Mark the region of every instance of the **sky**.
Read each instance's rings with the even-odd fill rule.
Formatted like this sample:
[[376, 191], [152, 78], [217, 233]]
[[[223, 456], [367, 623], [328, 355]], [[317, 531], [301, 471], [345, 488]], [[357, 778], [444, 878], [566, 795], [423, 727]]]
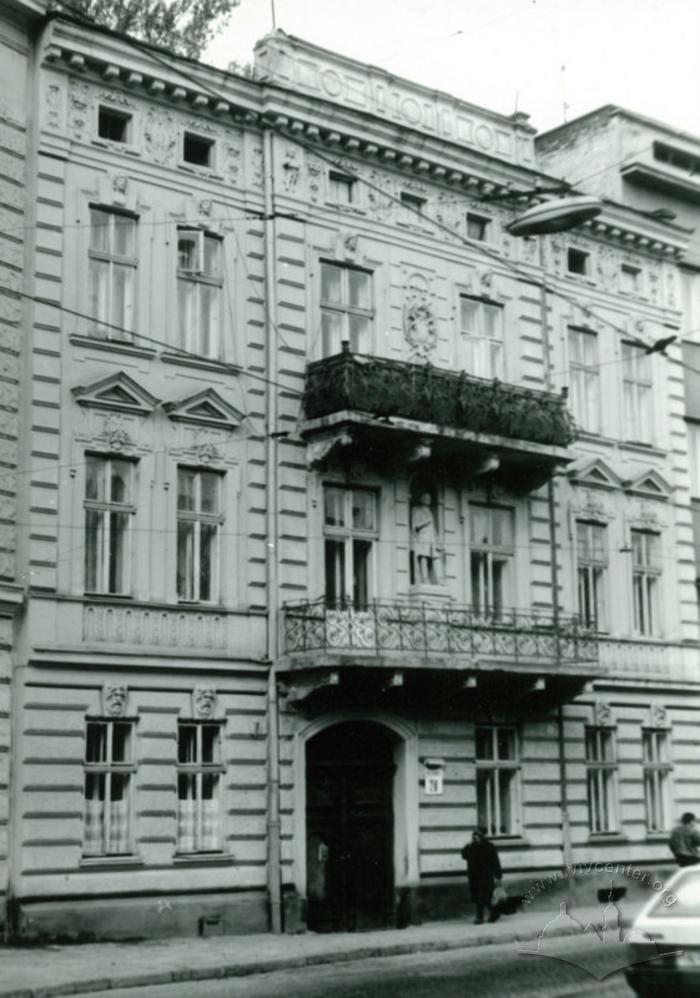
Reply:
[[696, 0], [241, 0], [229, 22], [204, 55], [203, 60], [226, 69], [231, 60], [241, 64], [252, 62], [254, 42], [272, 29], [272, 5], [274, 1], [277, 26], [298, 37], [500, 113], [510, 114], [517, 109], [530, 114], [532, 124], [541, 132], [607, 103], [614, 103], [700, 136], [700, 2]]

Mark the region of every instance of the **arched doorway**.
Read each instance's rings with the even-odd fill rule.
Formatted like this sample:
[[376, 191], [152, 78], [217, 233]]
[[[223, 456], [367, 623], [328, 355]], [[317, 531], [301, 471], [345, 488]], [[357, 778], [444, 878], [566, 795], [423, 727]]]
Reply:
[[387, 926], [395, 921], [393, 853], [394, 832], [393, 825], [394, 734], [380, 724], [369, 721], [350, 721], [332, 725], [310, 739], [306, 745], [306, 802], [308, 926], [317, 931], [353, 931]]

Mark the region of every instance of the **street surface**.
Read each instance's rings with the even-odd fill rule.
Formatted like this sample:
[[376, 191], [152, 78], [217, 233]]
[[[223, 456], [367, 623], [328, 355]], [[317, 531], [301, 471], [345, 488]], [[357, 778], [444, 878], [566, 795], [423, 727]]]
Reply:
[[[482, 998], [635, 998], [621, 971], [600, 982], [583, 970], [559, 959], [518, 956], [515, 942], [497, 946], [489, 945], [476, 949], [418, 954], [320, 966], [253, 976], [220, 980], [186, 981], [182, 983], [105, 991], [92, 998], [271, 998], [278, 995], [287, 998], [407, 998], [468, 998], [474, 994]], [[552, 939], [548, 946], [549, 955], [570, 960], [582, 959], [589, 968], [602, 974], [607, 971], [598, 939]]]

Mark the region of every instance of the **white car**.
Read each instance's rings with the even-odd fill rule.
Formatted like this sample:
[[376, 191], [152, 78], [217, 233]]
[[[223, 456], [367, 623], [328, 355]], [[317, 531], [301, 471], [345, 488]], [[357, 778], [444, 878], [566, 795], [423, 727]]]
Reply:
[[700, 998], [700, 865], [681, 868], [663, 886], [664, 890], [656, 891], [634, 921], [632, 929], [625, 937], [630, 951], [630, 963], [625, 972], [628, 984], [642, 998], [661, 998], [672, 995], [676, 998]]

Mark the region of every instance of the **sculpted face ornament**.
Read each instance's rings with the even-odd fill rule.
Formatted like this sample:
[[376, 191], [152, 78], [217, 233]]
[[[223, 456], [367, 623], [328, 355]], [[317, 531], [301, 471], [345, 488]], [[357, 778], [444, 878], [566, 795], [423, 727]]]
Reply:
[[216, 708], [217, 694], [215, 688], [199, 686], [195, 687], [192, 695], [194, 716], [201, 719], [209, 719], [213, 717]]
[[126, 713], [126, 709], [128, 694], [128, 686], [114, 683], [105, 683], [103, 690], [103, 710], [105, 715], [112, 717], [124, 717]]

